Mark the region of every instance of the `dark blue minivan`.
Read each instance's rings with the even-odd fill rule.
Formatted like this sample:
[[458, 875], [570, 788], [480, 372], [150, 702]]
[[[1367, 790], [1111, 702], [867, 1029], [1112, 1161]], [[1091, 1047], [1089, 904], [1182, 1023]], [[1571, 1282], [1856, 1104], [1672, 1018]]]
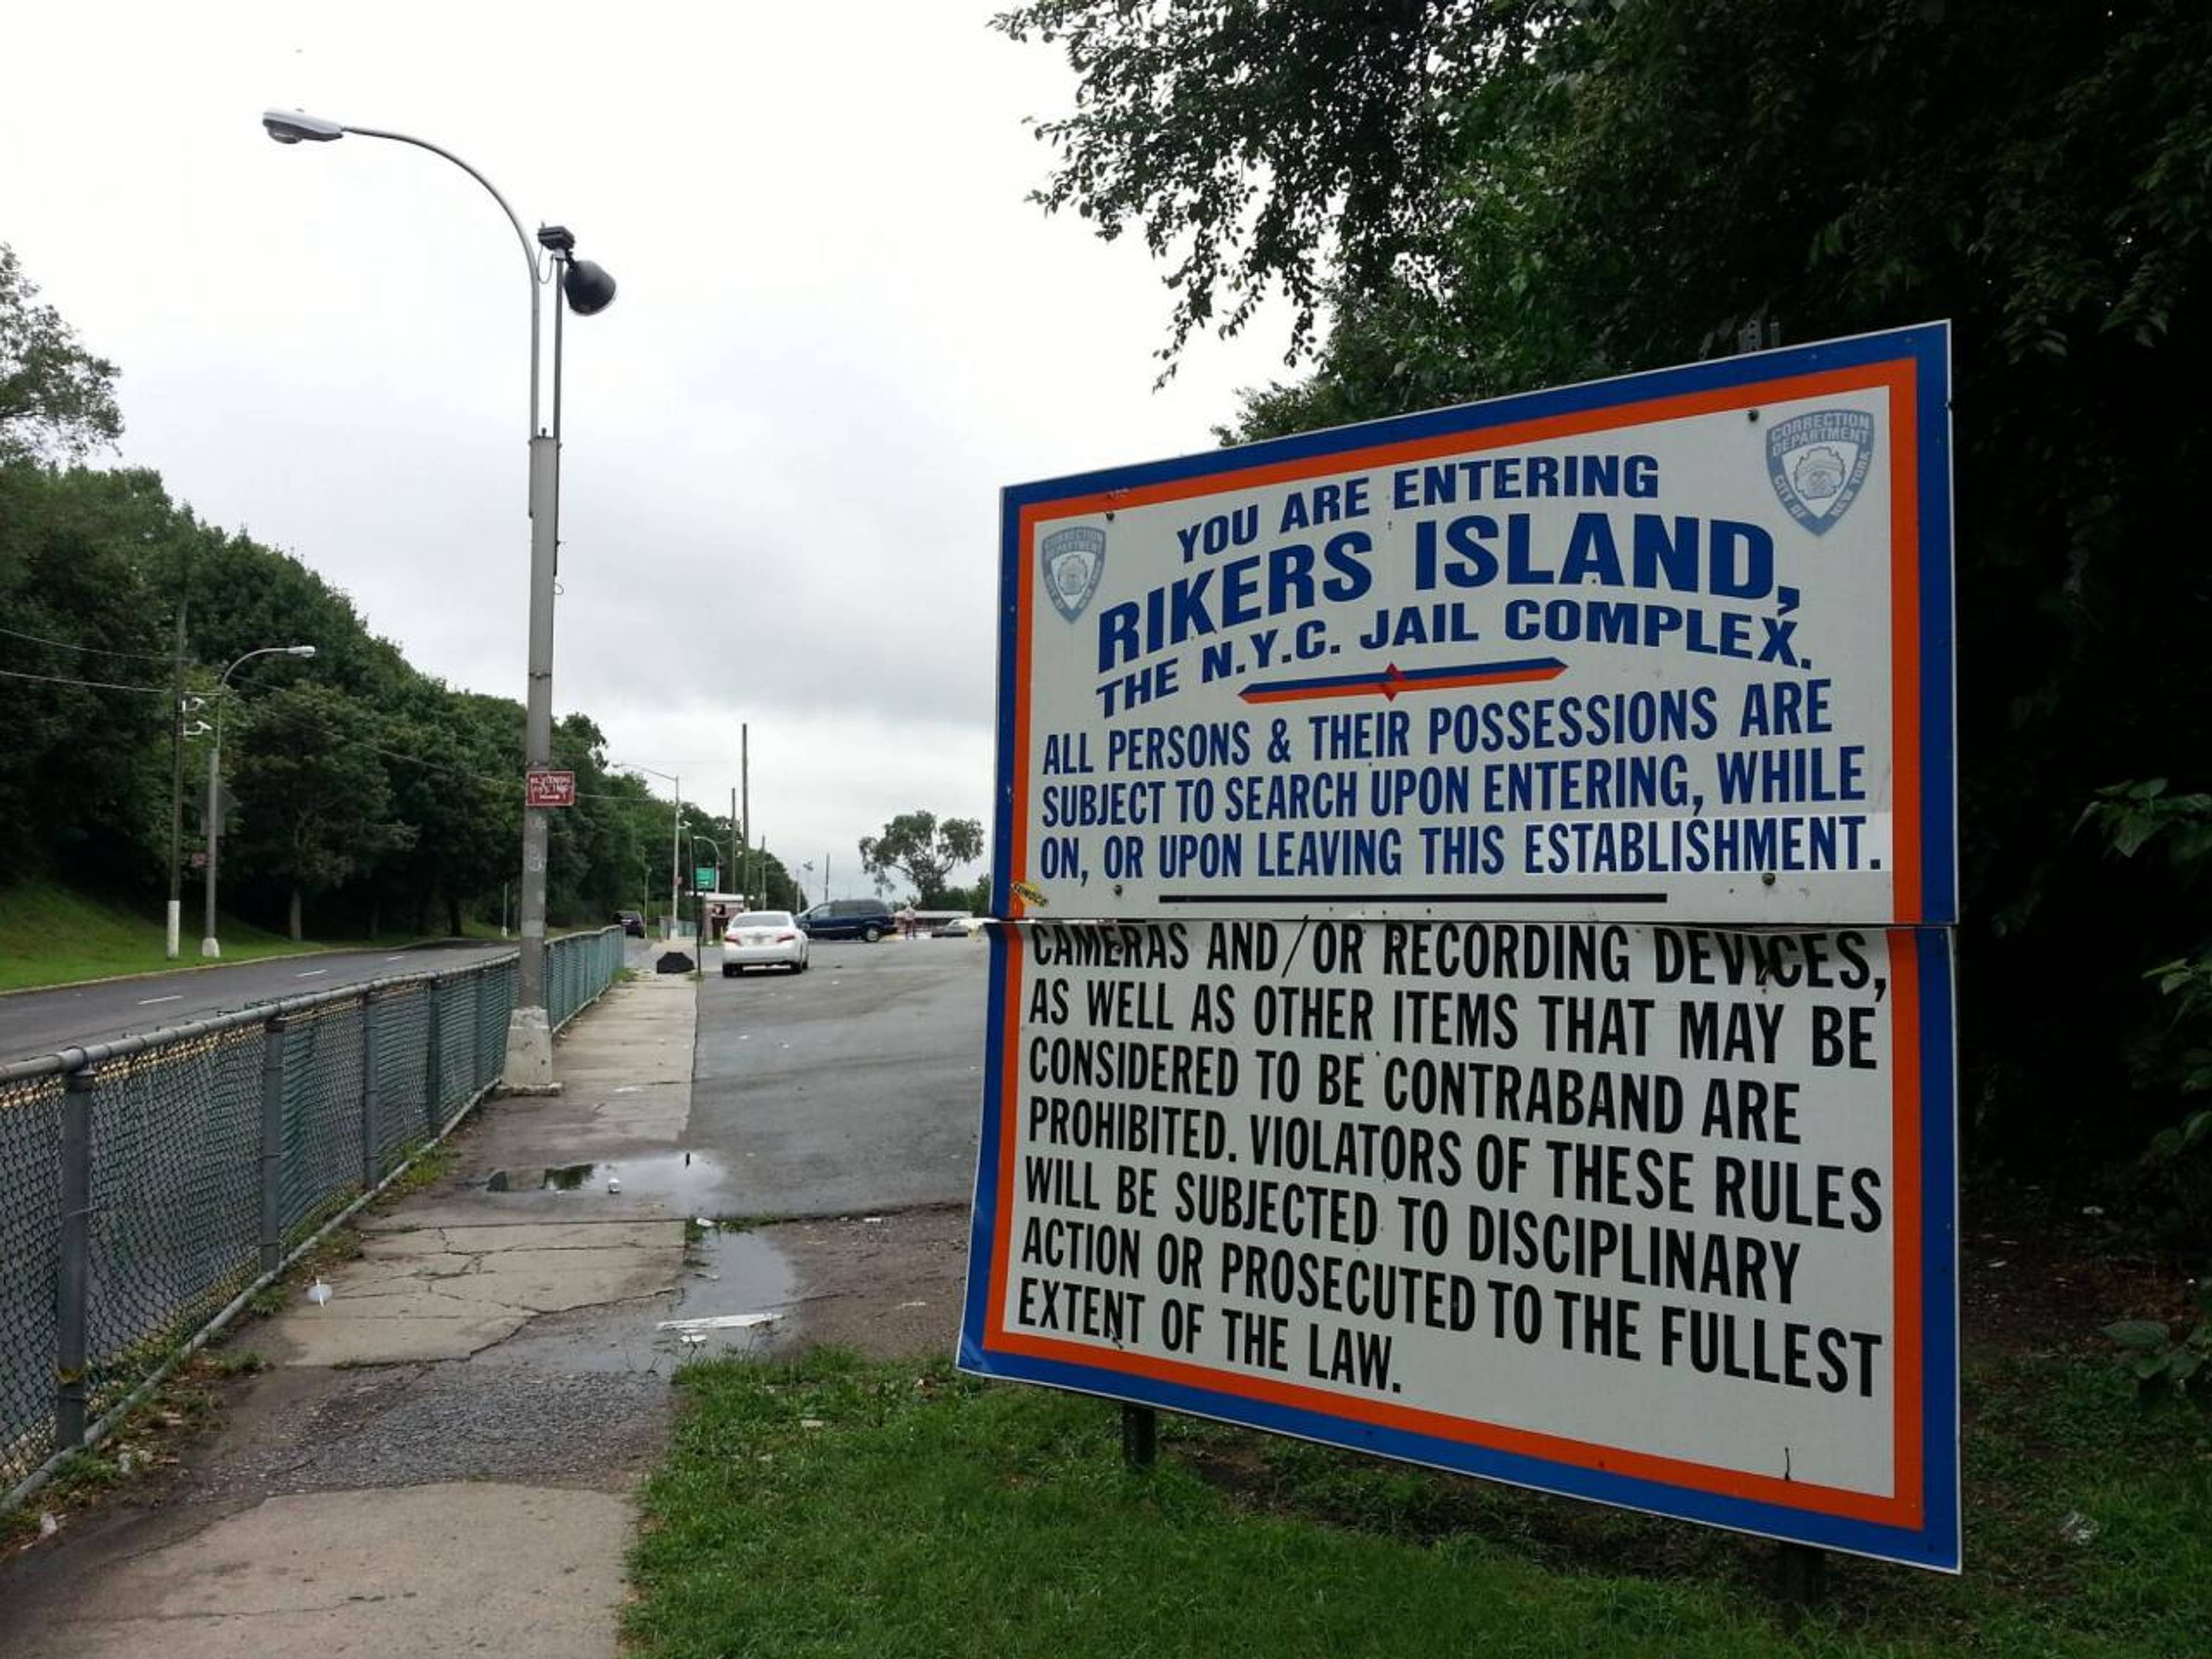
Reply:
[[812, 939], [857, 938], [872, 944], [894, 931], [896, 923], [887, 904], [878, 899], [841, 899], [816, 905], [796, 917], [799, 927]]

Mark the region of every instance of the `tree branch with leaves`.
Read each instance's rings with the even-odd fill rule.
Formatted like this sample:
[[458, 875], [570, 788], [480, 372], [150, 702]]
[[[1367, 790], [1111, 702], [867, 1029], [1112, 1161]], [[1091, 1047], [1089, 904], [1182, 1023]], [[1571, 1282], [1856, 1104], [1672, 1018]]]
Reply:
[[116, 365], [86, 350], [73, 328], [53, 307], [35, 303], [39, 289], [25, 274], [12, 246], [0, 242], [0, 465], [24, 461], [82, 461], [95, 450], [113, 446], [123, 428], [114, 395]]

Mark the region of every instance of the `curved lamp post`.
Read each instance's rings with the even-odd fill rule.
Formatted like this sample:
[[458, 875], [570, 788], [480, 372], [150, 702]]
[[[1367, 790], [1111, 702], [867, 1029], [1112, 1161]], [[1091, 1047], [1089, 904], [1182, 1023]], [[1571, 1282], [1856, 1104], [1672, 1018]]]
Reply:
[[724, 867], [724, 856], [719, 842], [715, 838], [694, 831], [687, 831], [695, 845], [702, 842], [714, 848], [718, 875]]
[[[269, 137], [279, 143], [326, 143], [348, 136], [391, 140], [428, 150], [463, 169], [494, 198], [514, 228], [526, 256], [531, 307], [529, 513], [532, 522], [528, 642], [526, 765], [532, 769], [550, 765], [554, 599], [557, 556], [563, 312], [568, 309], [589, 316], [605, 309], [615, 298], [616, 282], [599, 264], [574, 257], [574, 238], [564, 227], [541, 225], [533, 241], [506, 200], [484, 176], [457, 155], [428, 141], [402, 133], [343, 124], [297, 112], [268, 111], [261, 118]], [[544, 809], [525, 805], [523, 821], [520, 985], [507, 1036], [503, 1081], [509, 1091], [552, 1091], [551, 1031], [544, 1001], [548, 827]], [[541, 428], [539, 415], [541, 248], [550, 256], [567, 305], [555, 307], [550, 428]]]
[[222, 720], [227, 702], [228, 682], [232, 673], [245, 663], [263, 655], [279, 654], [308, 659], [317, 655], [314, 645], [261, 647], [234, 659], [225, 669], [217, 686], [213, 743], [210, 753], [205, 830], [205, 866], [204, 875], [204, 935], [199, 950], [204, 958], [220, 957], [220, 947], [216, 932], [216, 901], [221, 823], [220, 778]]
[[[697, 844], [703, 842], [714, 848], [719, 890], [719, 878], [725, 869], [724, 856], [719, 841], [699, 832], [686, 830], [693, 844], [693, 858], [696, 866], [696, 850]], [[699, 945], [702, 951], [708, 941], [706, 927], [707, 906], [704, 898], [695, 895], [695, 913]]]

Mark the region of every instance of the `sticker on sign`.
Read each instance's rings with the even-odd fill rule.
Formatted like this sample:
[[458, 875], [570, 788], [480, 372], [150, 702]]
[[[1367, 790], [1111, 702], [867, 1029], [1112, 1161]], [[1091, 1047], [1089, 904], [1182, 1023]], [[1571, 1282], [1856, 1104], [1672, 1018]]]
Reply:
[[999, 892], [1015, 917], [1044, 895], [1055, 915], [1541, 915], [1764, 922], [1943, 924], [1955, 918], [1947, 326], [1939, 325], [1717, 362], [1008, 489], [1002, 503]]
[[1629, 1507], [1942, 1569], [1959, 1563], [1950, 949], [1943, 929], [1758, 933], [1622, 923], [1217, 921], [1033, 926], [994, 937], [997, 970], [962, 1365], [981, 1374], [1088, 1390]]

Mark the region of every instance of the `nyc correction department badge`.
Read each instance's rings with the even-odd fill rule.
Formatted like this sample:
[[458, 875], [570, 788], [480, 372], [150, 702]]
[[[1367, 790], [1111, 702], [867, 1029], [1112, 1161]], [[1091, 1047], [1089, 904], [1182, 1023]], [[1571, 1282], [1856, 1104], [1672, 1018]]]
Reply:
[[1041, 556], [1045, 587], [1055, 609], [1070, 623], [1077, 619], [1095, 594], [1103, 575], [1106, 553], [1105, 532], [1096, 527], [1079, 526], [1057, 531], [1042, 539]]
[[1766, 449], [1770, 478], [1778, 500], [1797, 522], [1820, 536], [1843, 518], [1856, 499], [1869, 470], [1875, 448], [1875, 417], [1863, 410], [1840, 409], [1814, 411], [1779, 422], [1767, 431]]

